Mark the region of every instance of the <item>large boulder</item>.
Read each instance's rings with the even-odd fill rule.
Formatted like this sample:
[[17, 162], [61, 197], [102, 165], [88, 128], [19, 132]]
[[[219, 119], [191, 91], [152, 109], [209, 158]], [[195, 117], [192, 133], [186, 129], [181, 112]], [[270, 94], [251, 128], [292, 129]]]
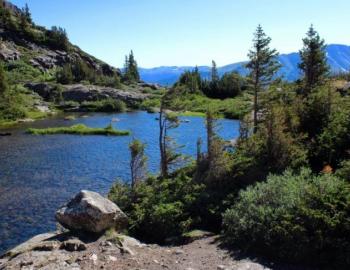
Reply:
[[56, 212], [56, 220], [67, 229], [87, 232], [100, 233], [110, 228], [115, 228], [119, 230], [125, 229], [127, 225], [127, 216], [121, 211], [117, 205], [95, 192], [84, 190], [82, 190], [70, 201]]

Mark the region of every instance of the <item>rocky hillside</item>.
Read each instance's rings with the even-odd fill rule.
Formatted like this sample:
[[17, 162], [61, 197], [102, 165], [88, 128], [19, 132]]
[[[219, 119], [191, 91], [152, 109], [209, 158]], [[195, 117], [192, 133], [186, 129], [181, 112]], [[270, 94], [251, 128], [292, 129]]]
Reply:
[[83, 51], [78, 47], [70, 43], [64, 30], [58, 27], [54, 27], [49, 30], [35, 24], [28, 18], [25, 18], [25, 11], [7, 1], [1, 1], [3, 10], [1, 15], [3, 18], [0, 24], [0, 37], [1, 41], [0, 48], [0, 58], [7, 62], [21, 60], [35, 68], [43, 72], [49, 71], [55, 68], [64, 66], [64, 64], [73, 64], [79, 61], [83, 61], [86, 65], [97, 73], [109, 76], [119, 76], [121, 71], [90, 55]]
[[[134, 108], [153, 94], [159, 94], [160, 88], [154, 84], [147, 84], [140, 82], [132, 82], [124, 80], [120, 70], [88, 54], [69, 41], [66, 31], [59, 27], [53, 26], [50, 30], [35, 24], [32, 20], [29, 8], [27, 6], [22, 9], [5, 0], [0, 0], [0, 61], [5, 70], [8, 84], [12, 95], [16, 96], [16, 100], [11, 111], [1, 114], [1, 103], [0, 107], [0, 119], [15, 120], [19, 118], [30, 117], [30, 113], [38, 111], [49, 112], [48, 107], [62, 109], [62, 103], [74, 102], [74, 108], [79, 110], [81, 102], [95, 102], [103, 100], [109, 100], [109, 104], [113, 103], [112, 107], [116, 107], [114, 101], [122, 102]], [[106, 107], [102, 104], [101, 108]]]

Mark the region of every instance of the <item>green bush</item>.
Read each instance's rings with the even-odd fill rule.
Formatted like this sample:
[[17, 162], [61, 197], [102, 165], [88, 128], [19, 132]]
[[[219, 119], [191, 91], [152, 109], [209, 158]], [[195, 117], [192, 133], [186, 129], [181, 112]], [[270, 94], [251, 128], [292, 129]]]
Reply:
[[348, 183], [330, 174], [312, 175], [310, 170], [303, 169], [299, 174], [295, 175], [288, 171], [281, 175], [270, 175], [266, 182], [254, 185], [241, 192], [238, 199], [232, 208], [226, 211], [223, 217], [224, 235], [224, 240], [229, 244], [236, 247], [292, 262], [305, 262], [317, 264], [333, 262], [332, 267], [350, 265], [350, 243], [349, 239], [350, 231], [350, 187]]
[[27, 63], [21, 60], [17, 60], [19, 61], [15, 61], [5, 64], [5, 69], [7, 70], [7, 74], [8, 80], [10, 84], [17, 84], [21, 82], [36, 81], [42, 74], [39, 70], [33, 67]]
[[92, 112], [122, 112], [126, 110], [126, 106], [124, 102], [120, 100], [116, 100], [112, 98], [98, 101], [88, 101], [84, 102], [81, 104], [81, 108]]
[[130, 233], [143, 241], [163, 243], [168, 238], [179, 236], [183, 233], [189, 231], [194, 225], [198, 223], [197, 202], [203, 187], [202, 185], [193, 182], [189, 172], [193, 168], [185, 168], [178, 171], [169, 179], [150, 177], [143, 182], [139, 182], [133, 189], [127, 184], [117, 182], [111, 189], [108, 197], [122, 208], [129, 217], [130, 227]]
[[350, 183], [350, 159], [349, 159], [341, 162], [340, 167], [336, 172], [336, 174], [337, 176], [346, 180]]

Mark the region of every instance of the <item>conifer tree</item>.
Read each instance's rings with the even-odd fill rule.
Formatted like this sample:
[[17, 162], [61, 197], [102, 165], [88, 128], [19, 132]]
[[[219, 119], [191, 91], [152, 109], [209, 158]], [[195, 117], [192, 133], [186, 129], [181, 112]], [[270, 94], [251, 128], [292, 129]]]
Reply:
[[212, 61], [211, 76], [211, 80], [213, 83], [217, 83], [219, 81], [219, 77], [217, 69], [216, 63], [213, 59]]
[[250, 60], [246, 66], [250, 71], [249, 76], [251, 80], [253, 87], [254, 93], [253, 116], [253, 132], [256, 133], [258, 124], [258, 92], [271, 83], [276, 73], [280, 67], [277, 58], [278, 54], [276, 50], [269, 47], [271, 40], [264, 32], [260, 24], [258, 26], [254, 35], [253, 44], [253, 48], [249, 51], [248, 56]]
[[329, 68], [327, 64], [325, 48], [325, 43], [323, 39], [321, 39], [319, 35], [312, 25], [311, 25], [303, 41], [304, 46], [299, 52], [301, 60], [299, 67], [304, 75], [304, 85], [305, 89], [304, 94], [308, 94], [312, 88], [321, 83], [327, 74], [329, 70]]
[[216, 63], [213, 59], [212, 61], [211, 76], [210, 86], [209, 84], [210, 91], [212, 96], [216, 96], [217, 94], [218, 89], [219, 77], [217, 69]]
[[32, 20], [30, 10], [28, 5], [26, 2], [25, 6], [22, 11], [25, 17], [27, 22], [30, 24], [32, 23]]

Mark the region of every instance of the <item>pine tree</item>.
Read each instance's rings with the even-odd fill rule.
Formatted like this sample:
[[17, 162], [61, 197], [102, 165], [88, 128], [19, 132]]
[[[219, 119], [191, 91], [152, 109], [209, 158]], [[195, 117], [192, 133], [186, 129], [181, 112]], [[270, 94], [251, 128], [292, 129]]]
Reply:
[[211, 94], [210, 95], [214, 97], [217, 96], [218, 89], [219, 77], [217, 69], [216, 63], [213, 59], [212, 62], [211, 75], [211, 79], [209, 87], [210, 90], [209, 90]]
[[28, 5], [26, 2], [25, 6], [22, 11], [25, 17], [27, 22], [30, 24], [32, 24], [32, 20], [30, 10]]
[[312, 88], [321, 83], [326, 76], [329, 71], [329, 68], [327, 64], [325, 48], [325, 44], [324, 40], [320, 38], [319, 34], [315, 30], [312, 24], [303, 40], [304, 47], [299, 52], [301, 60], [299, 67], [304, 74], [304, 83], [305, 89], [304, 94], [308, 94]]
[[216, 63], [213, 59], [212, 61], [211, 76], [211, 80], [213, 83], [217, 83], [219, 81], [219, 77], [217, 69]]
[[258, 124], [257, 113], [258, 115], [258, 92], [271, 83], [276, 73], [280, 67], [277, 58], [278, 54], [275, 49], [270, 49], [269, 46], [271, 39], [270, 37], [266, 36], [260, 24], [258, 26], [254, 35], [253, 44], [253, 48], [249, 51], [248, 56], [250, 60], [246, 66], [250, 71], [249, 76], [253, 84], [254, 96], [253, 119], [253, 132], [256, 133]]
[[140, 80], [140, 75], [139, 75], [137, 63], [134, 57], [134, 56], [132, 49], [129, 55], [125, 57], [124, 70], [124, 80], [130, 82], [139, 82]]

